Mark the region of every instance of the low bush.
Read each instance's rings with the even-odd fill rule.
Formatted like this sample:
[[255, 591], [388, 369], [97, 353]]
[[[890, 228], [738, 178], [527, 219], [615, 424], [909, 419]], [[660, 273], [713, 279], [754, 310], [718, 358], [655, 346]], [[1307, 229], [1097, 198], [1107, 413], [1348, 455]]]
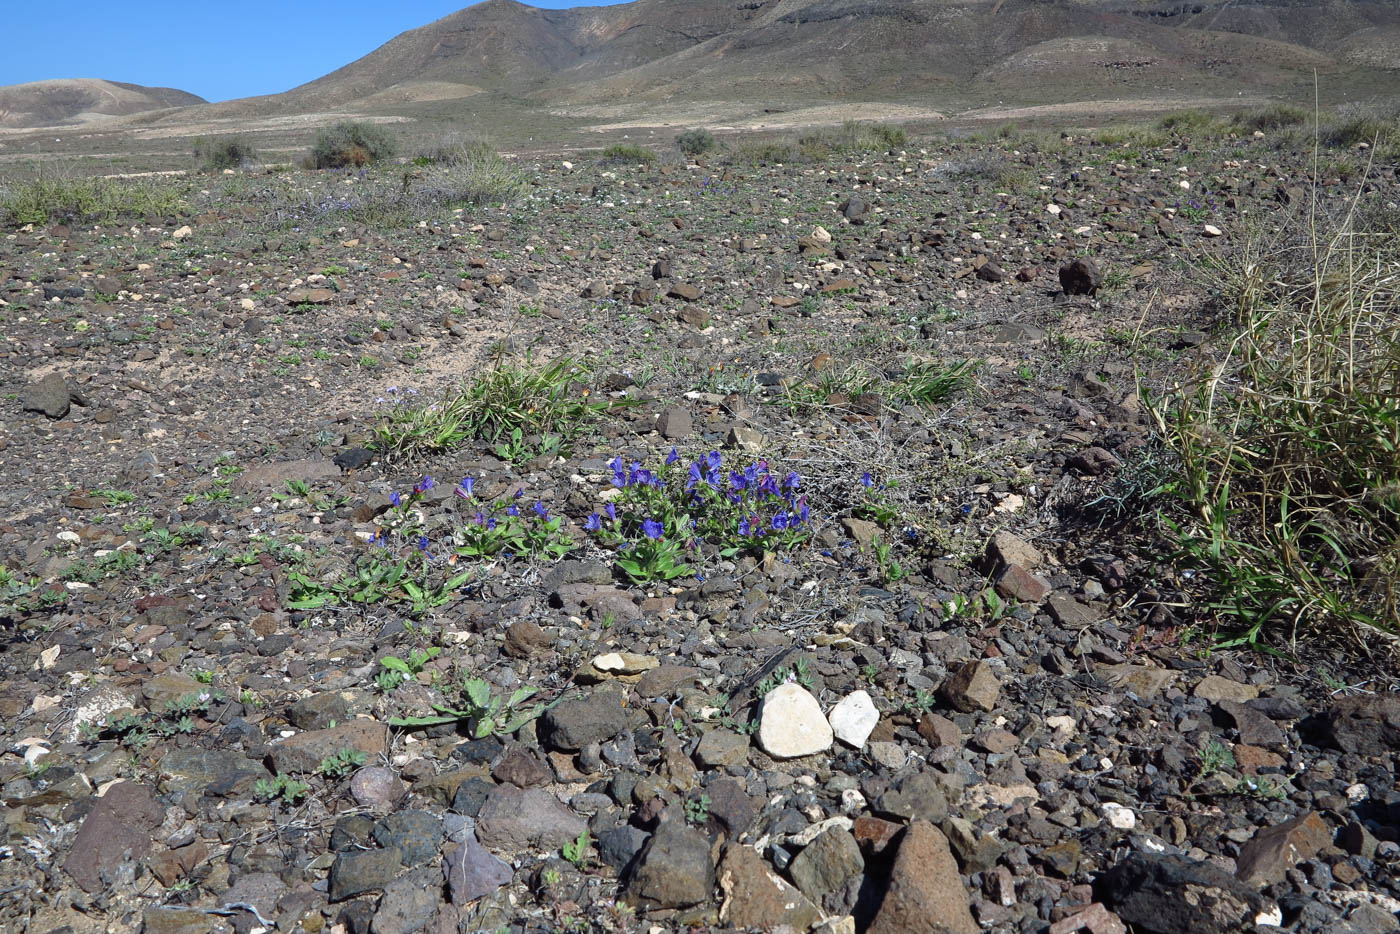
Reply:
[[778, 139], [741, 142], [729, 148], [726, 154], [726, 161], [733, 163], [755, 165], [792, 163], [800, 160], [802, 156], [794, 141], [787, 139]]
[[604, 149], [599, 158], [605, 163], [620, 164], [650, 164], [656, 161], [657, 153], [650, 149], [633, 144], [614, 144]]
[[1301, 125], [1307, 122], [1309, 113], [1301, 108], [1286, 104], [1274, 104], [1247, 112], [1236, 117], [1237, 124], [1249, 131], [1273, 131]]
[[359, 167], [392, 158], [398, 150], [394, 138], [388, 131], [377, 125], [360, 122], [342, 122], [318, 131], [310, 156], [310, 165], [314, 168], [332, 168]]
[[676, 142], [679, 149], [684, 155], [692, 157], [703, 155], [717, 148], [718, 143], [713, 133], [701, 128], [697, 128], [682, 132], [676, 138]]
[[227, 169], [237, 169], [257, 162], [257, 154], [251, 143], [243, 137], [235, 136], [212, 140], [201, 137], [194, 142], [193, 154], [196, 159], [201, 160], [206, 171], [221, 171]]

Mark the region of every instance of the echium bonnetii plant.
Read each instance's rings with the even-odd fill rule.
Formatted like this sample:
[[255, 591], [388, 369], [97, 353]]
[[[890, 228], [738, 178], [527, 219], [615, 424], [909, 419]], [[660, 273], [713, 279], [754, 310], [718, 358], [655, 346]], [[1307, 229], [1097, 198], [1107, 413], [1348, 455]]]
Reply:
[[[512, 500], [478, 505], [474, 495], [475, 479], [467, 477], [454, 489], [455, 496], [468, 502], [475, 512], [465, 522], [437, 524], [432, 530], [422, 508], [426, 496], [437, 484], [427, 475], [405, 496], [394, 490], [382, 522], [368, 540], [369, 549], [342, 578], [328, 585], [316, 582], [296, 571], [289, 575], [292, 585], [291, 609], [315, 609], [334, 604], [408, 603], [410, 615], [420, 615], [447, 603], [476, 576], [476, 561], [511, 557], [558, 559], [574, 548], [558, 517], [552, 517], [542, 502], [525, 511], [519, 507], [520, 492]], [[473, 562], [469, 567], [458, 566], [462, 558]]]
[[635, 461], [628, 467], [620, 456], [609, 463], [615, 492], [601, 513], [593, 512], [584, 526], [602, 544], [617, 549], [617, 565], [632, 581], [643, 583], [676, 578], [691, 572], [695, 563], [710, 555], [727, 558], [746, 551], [786, 551], [809, 536], [810, 511], [797, 473], [777, 474], [764, 459], [726, 472], [721, 454], [714, 450], [686, 465], [673, 447], [659, 471], [651, 471]]

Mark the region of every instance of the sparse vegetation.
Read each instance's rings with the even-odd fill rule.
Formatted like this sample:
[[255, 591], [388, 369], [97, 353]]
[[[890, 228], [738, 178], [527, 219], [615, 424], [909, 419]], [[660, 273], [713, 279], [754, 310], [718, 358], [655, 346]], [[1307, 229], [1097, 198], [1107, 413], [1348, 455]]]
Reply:
[[655, 162], [658, 157], [656, 151], [634, 144], [624, 144], [620, 143], [608, 146], [602, 152], [600, 156], [601, 161], [605, 163], [628, 164], [639, 164], [646, 165]]
[[62, 178], [49, 176], [21, 182], [0, 182], [0, 222], [10, 226], [64, 222], [112, 223], [124, 220], [162, 219], [183, 212], [185, 204], [177, 188], [169, 183], [147, 180], [119, 180], [100, 178]]

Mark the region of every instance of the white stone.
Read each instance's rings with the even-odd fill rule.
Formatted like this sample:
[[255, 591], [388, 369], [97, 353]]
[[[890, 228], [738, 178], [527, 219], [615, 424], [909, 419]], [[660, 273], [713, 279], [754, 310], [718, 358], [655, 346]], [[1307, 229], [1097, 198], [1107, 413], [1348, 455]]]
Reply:
[[1109, 802], [1102, 805], [1103, 813], [1111, 826], [1120, 830], [1133, 830], [1136, 825], [1136, 817], [1134, 812], [1129, 808], [1113, 802]]
[[250, 298], [242, 298], [239, 303], [241, 309], [245, 311], [251, 311], [256, 309], [256, 302]]
[[1177, 183], [1178, 187], [1184, 190], [1189, 190], [1191, 186], [1189, 181], [1185, 180], [1181, 180]]
[[179, 228], [172, 234], [172, 238], [178, 241], [188, 238], [192, 235], [192, 227], [185, 225]]
[[815, 697], [796, 683], [784, 683], [764, 697], [761, 707], [758, 740], [760, 747], [769, 755], [780, 759], [795, 758], [819, 753], [829, 748], [833, 742], [834, 734]]
[[1219, 237], [1223, 235], [1223, 231], [1214, 225], [1206, 224], [1203, 228], [1203, 234], [1208, 237]]
[[830, 243], [832, 239], [831, 235], [824, 227], [818, 226], [813, 229], [811, 236], [812, 239], [820, 243]]
[[828, 715], [828, 721], [836, 738], [857, 749], [862, 747], [878, 723], [880, 714], [869, 694], [863, 690], [857, 690], [848, 695], [835, 705]]
[[1046, 206], [1046, 212], [1053, 215], [1058, 215], [1062, 212], [1062, 208], [1058, 205], [1053, 203]]

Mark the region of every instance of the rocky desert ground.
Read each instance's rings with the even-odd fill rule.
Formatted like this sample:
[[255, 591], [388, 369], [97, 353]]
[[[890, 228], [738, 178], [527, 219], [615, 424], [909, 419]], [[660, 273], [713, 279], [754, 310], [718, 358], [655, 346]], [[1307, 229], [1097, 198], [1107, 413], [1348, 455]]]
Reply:
[[[1224, 358], [1240, 334], [1230, 276], [1268, 249], [1286, 271], [1308, 266], [1308, 233], [1357, 216], [1393, 239], [1400, 195], [1394, 158], [1354, 144], [1315, 151], [1307, 135], [1196, 116], [1109, 130], [907, 137], [803, 159], [782, 148], [730, 158], [559, 153], [508, 162], [508, 198], [453, 199], [435, 165], [400, 162], [334, 170], [248, 168], [128, 184], [127, 202], [7, 226], [0, 235], [0, 566], [2, 570], [0, 927], [16, 933], [802, 931], [1217, 934], [1260, 930], [1376, 934], [1400, 929], [1400, 683], [1387, 630], [1269, 629], [1249, 643], [1167, 522], [1186, 523], [1161, 401]], [[1395, 316], [1394, 290], [1380, 289], [1375, 314]]]

